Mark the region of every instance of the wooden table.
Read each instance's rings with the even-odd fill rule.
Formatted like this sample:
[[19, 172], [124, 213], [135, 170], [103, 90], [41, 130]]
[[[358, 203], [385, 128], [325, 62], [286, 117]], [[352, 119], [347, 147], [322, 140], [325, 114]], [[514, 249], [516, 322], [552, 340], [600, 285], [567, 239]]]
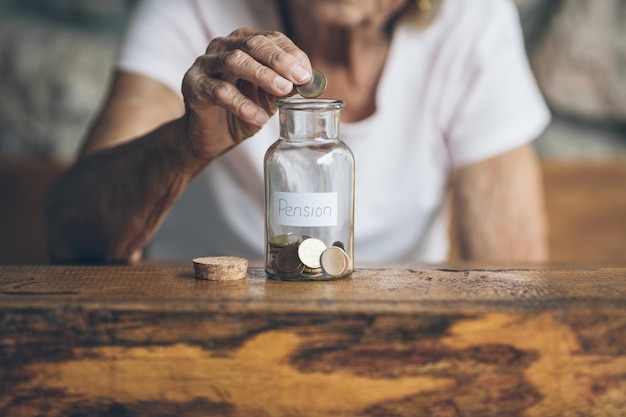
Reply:
[[212, 282], [195, 280], [191, 264], [120, 266], [0, 266], [0, 416], [500, 416], [626, 416], [626, 267], [607, 267], [488, 269], [437, 268], [358, 270], [350, 280], [321, 283], [287, 283], [266, 280], [262, 269], [250, 268], [248, 279], [234, 282]]

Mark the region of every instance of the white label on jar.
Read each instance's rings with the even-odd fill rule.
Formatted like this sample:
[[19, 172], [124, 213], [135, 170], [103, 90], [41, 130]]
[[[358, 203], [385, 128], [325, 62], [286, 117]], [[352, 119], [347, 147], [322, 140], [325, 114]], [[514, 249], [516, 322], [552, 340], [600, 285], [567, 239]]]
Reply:
[[337, 192], [319, 193], [304, 193], [274, 192], [272, 198], [271, 207], [272, 222], [276, 224], [288, 226], [312, 227], [337, 226]]

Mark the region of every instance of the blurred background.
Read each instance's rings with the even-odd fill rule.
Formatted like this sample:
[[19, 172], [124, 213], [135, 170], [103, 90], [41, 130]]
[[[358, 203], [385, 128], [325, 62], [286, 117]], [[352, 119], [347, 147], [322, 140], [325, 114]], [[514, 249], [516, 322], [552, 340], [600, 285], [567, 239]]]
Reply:
[[[559, 262], [626, 261], [626, 0], [516, 0], [522, 21], [529, 57], [538, 82], [553, 112], [553, 122], [536, 144], [542, 163], [551, 228], [550, 239], [553, 260]], [[44, 262], [46, 257], [41, 199], [45, 188], [72, 160], [93, 117], [103, 100], [118, 47], [135, 0], [0, 0], [0, 263]]]

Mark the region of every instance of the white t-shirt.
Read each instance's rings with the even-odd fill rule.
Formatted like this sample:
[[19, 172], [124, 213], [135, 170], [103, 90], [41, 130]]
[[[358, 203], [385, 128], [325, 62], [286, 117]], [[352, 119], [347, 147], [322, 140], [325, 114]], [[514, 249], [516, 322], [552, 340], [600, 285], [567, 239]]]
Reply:
[[[405, 21], [394, 30], [390, 52], [377, 91], [377, 111], [365, 120], [340, 125], [340, 135], [353, 151], [356, 163], [355, 264], [413, 261], [438, 262], [447, 260], [448, 238], [445, 204], [447, 182], [452, 169], [499, 154], [531, 141], [542, 132], [549, 120], [549, 113], [528, 66], [516, 7], [510, 0], [446, 0], [438, 19], [425, 30]], [[148, 256], [162, 258], [189, 258], [195, 256], [232, 255], [263, 259], [264, 230], [263, 159], [265, 151], [278, 137], [278, 119], [274, 116], [261, 131], [213, 162], [192, 184], [171, 210], [149, 247]], [[275, 0], [144, 0], [138, 7], [119, 60], [119, 69], [151, 77], [179, 92], [184, 73], [204, 51], [213, 37], [224, 36], [241, 27], [269, 30], [282, 30]]]

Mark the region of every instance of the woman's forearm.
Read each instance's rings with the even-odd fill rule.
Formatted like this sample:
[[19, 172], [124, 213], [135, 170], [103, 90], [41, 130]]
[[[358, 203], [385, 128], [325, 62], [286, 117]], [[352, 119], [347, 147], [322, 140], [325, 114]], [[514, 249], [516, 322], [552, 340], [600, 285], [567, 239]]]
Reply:
[[506, 262], [545, 262], [548, 257], [547, 234], [547, 222], [544, 203], [541, 174], [537, 159], [530, 145], [525, 145], [502, 155], [463, 168], [456, 173], [453, 183], [453, 199], [458, 222], [461, 257], [470, 260]]
[[177, 119], [140, 138], [115, 147], [92, 154], [80, 160], [54, 183], [46, 196], [45, 211], [47, 219], [49, 253], [54, 262], [125, 262], [133, 259], [143, 248], [157, 229], [166, 212], [194, 177], [205, 167], [209, 160], [197, 158], [182, 142], [184, 127], [184, 119]]
[[[150, 78], [121, 71], [116, 73], [111, 92], [94, 128], [83, 149], [85, 155], [50, 188], [45, 205], [50, 253], [53, 260], [63, 262], [130, 261], [145, 245], [157, 229], [165, 213], [194, 177], [214, 158], [258, 132], [276, 110], [275, 99], [294, 93], [294, 85], [306, 83], [311, 77], [311, 67], [307, 56], [282, 33], [239, 29], [227, 36], [213, 39], [207, 49], [207, 53], [199, 57], [183, 77], [181, 89], [183, 100], [168, 87]], [[183, 112], [183, 116], [135, 140], [127, 140]]]

